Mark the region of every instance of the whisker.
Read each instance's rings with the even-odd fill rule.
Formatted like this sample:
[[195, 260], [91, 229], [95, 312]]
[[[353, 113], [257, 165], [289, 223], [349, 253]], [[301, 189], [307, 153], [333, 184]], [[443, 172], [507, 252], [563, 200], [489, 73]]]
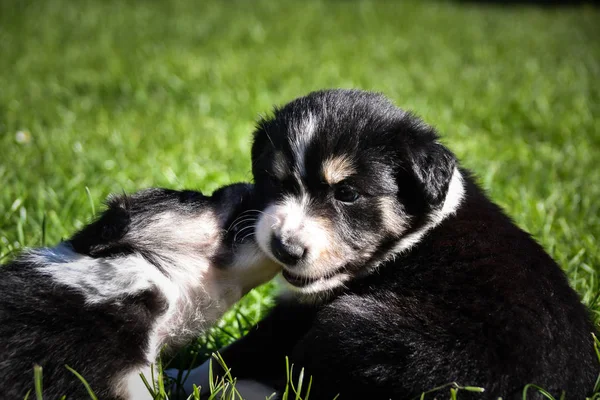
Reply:
[[234, 223], [239, 221], [242, 220], [249, 220], [256, 219], [259, 217], [256, 215], [246, 215], [239, 217], [234, 220]]
[[246, 222], [256, 221], [258, 219], [254, 217], [248, 217], [240, 220], [238, 219], [234, 220], [227, 230], [226, 230], [227, 232], [239, 225]]
[[244, 212], [255, 212], [268, 216], [272, 218], [277, 219], [277, 218], [269, 213], [267, 213], [264, 211], [255, 209], [251, 209]]
[[[248, 215], [249, 214], [244, 215], [244, 213], [248, 213], [246, 212], [240, 214], [230, 225], [226, 230], [227, 232], [234, 228], [237, 224], [248, 221], [257, 220], [258, 218], [254, 216]], [[253, 212], [260, 213], [273, 219], [273, 220], [277, 221], [280, 220], [276, 217], [268, 213], [258, 210], [247, 210]]]
[[234, 243], [236, 241], [238, 236], [240, 233], [249, 229], [254, 229], [254, 226], [248, 226], [241, 229], [237, 232], [235, 234], [233, 239]]
[[240, 217], [249, 213], [258, 213], [261, 211], [259, 210], [250, 209], [245, 211], [244, 211], [240, 213], [238, 217]]
[[255, 209], [251, 209], [243, 212], [236, 218], [232, 222], [229, 227], [224, 232], [228, 232], [236, 226], [242, 223], [251, 221], [259, 219], [253, 214], [261, 214], [267, 216], [271, 218], [275, 221], [278, 221], [279, 219], [273, 215], [260, 210]]
[[248, 212], [242, 212], [244, 213], [240, 213], [240, 215], [239, 215], [234, 219], [232, 223], [233, 223], [239, 219], [243, 218], [248, 217], [250, 216]]
[[237, 232], [236, 233], [236, 234], [240, 234], [239, 233], [249, 229], [254, 229], [254, 226], [247, 226], [241, 229]]
[[255, 234], [256, 233], [252, 232], [248, 234], [241, 239], [240, 242], [244, 242], [247, 239], [253, 236], [255, 236]]
[[254, 233], [253, 231], [245, 236], [238, 242], [234, 242], [233, 244], [233, 248], [234, 252], [238, 249], [240, 244], [243, 244], [245, 240], [256, 235]]
[[255, 221], [258, 219], [253, 217], [249, 217], [240, 220], [232, 224], [228, 230], [229, 230], [243, 223], [251, 221]]

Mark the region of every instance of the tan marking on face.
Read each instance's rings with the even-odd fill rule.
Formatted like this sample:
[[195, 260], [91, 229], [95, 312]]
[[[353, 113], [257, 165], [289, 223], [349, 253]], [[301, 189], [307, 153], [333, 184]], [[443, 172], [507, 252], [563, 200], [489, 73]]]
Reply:
[[316, 217], [311, 221], [314, 228], [309, 237], [314, 238], [318, 237], [319, 239], [312, 242], [312, 246], [309, 247], [309, 256], [312, 259], [309, 266], [305, 272], [312, 277], [326, 276], [348, 262], [352, 256], [352, 250], [341, 240], [338, 237], [334, 226], [328, 218]]
[[408, 217], [405, 215], [401, 206], [394, 197], [383, 197], [379, 199], [379, 207], [382, 214], [382, 220], [387, 230], [392, 233], [396, 234], [400, 234], [406, 230], [409, 222]]
[[322, 169], [323, 176], [328, 184], [332, 185], [337, 183], [357, 172], [356, 171], [353, 164], [351, 160], [344, 156], [338, 156], [327, 159], [323, 162]]
[[[332, 245], [337, 242], [335, 229], [329, 220], [325, 218], [317, 217], [314, 222], [320, 228], [323, 237], [328, 240], [318, 242], [322, 246], [318, 250], [318, 254], [316, 257], [320, 264], [327, 265], [331, 264], [336, 265], [342, 260], [344, 259], [344, 252], [341, 245]], [[322, 271], [322, 273], [326, 273], [328, 271]]]

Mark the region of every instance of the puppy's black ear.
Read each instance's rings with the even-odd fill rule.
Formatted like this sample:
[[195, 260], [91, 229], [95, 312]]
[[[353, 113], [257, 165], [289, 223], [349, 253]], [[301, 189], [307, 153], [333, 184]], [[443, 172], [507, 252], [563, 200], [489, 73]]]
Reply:
[[409, 147], [408, 153], [412, 171], [427, 203], [433, 208], [443, 205], [456, 164], [456, 159], [452, 152], [444, 146], [436, 141], [429, 141], [419, 146], [413, 147]]
[[273, 120], [266, 117], [259, 120], [253, 133], [253, 141], [251, 149], [252, 171], [256, 179], [257, 173], [260, 175], [263, 164], [271, 162], [268, 158], [272, 151], [274, 144], [271, 137], [268, 132], [272, 128]]
[[119, 254], [129, 253], [132, 251], [130, 246], [121, 241], [129, 229], [131, 220], [128, 205], [128, 200], [124, 195], [123, 197], [113, 198], [108, 201], [108, 209], [95, 221], [91, 223], [75, 234], [69, 241], [75, 251], [95, 258], [100, 257], [107, 257]]
[[404, 113], [397, 126], [396, 133], [404, 139], [397, 142], [404, 148], [400, 149], [401, 169], [397, 175], [400, 197], [408, 211], [417, 215], [423, 212], [440, 207], [444, 202], [457, 162], [456, 158], [453, 153], [439, 142], [437, 133], [434, 128], [426, 124], [418, 117], [410, 113]]

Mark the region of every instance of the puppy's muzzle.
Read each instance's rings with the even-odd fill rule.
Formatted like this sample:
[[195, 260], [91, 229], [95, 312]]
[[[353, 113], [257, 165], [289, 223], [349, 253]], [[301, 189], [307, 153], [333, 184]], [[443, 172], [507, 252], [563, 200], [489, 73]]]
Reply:
[[307, 251], [306, 247], [292, 237], [283, 237], [273, 233], [270, 243], [271, 250], [273, 254], [277, 259], [288, 267], [292, 267], [298, 264], [301, 260], [305, 258]]

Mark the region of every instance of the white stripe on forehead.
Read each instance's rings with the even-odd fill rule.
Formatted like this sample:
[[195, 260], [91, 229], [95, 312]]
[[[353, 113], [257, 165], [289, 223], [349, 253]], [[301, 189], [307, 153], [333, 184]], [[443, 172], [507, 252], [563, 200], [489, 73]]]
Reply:
[[280, 218], [281, 222], [281, 228], [282, 232], [291, 232], [299, 230], [307, 217], [307, 212], [309, 204], [309, 197], [304, 193], [301, 197], [291, 196], [285, 196], [281, 202], [280, 207], [285, 218]]
[[306, 175], [305, 166], [305, 157], [308, 146], [314, 136], [316, 129], [316, 118], [309, 112], [303, 116], [302, 119], [289, 128], [293, 130], [290, 137], [293, 137], [290, 143], [291, 148], [294, 155], [297, 171], [301, 177]]

